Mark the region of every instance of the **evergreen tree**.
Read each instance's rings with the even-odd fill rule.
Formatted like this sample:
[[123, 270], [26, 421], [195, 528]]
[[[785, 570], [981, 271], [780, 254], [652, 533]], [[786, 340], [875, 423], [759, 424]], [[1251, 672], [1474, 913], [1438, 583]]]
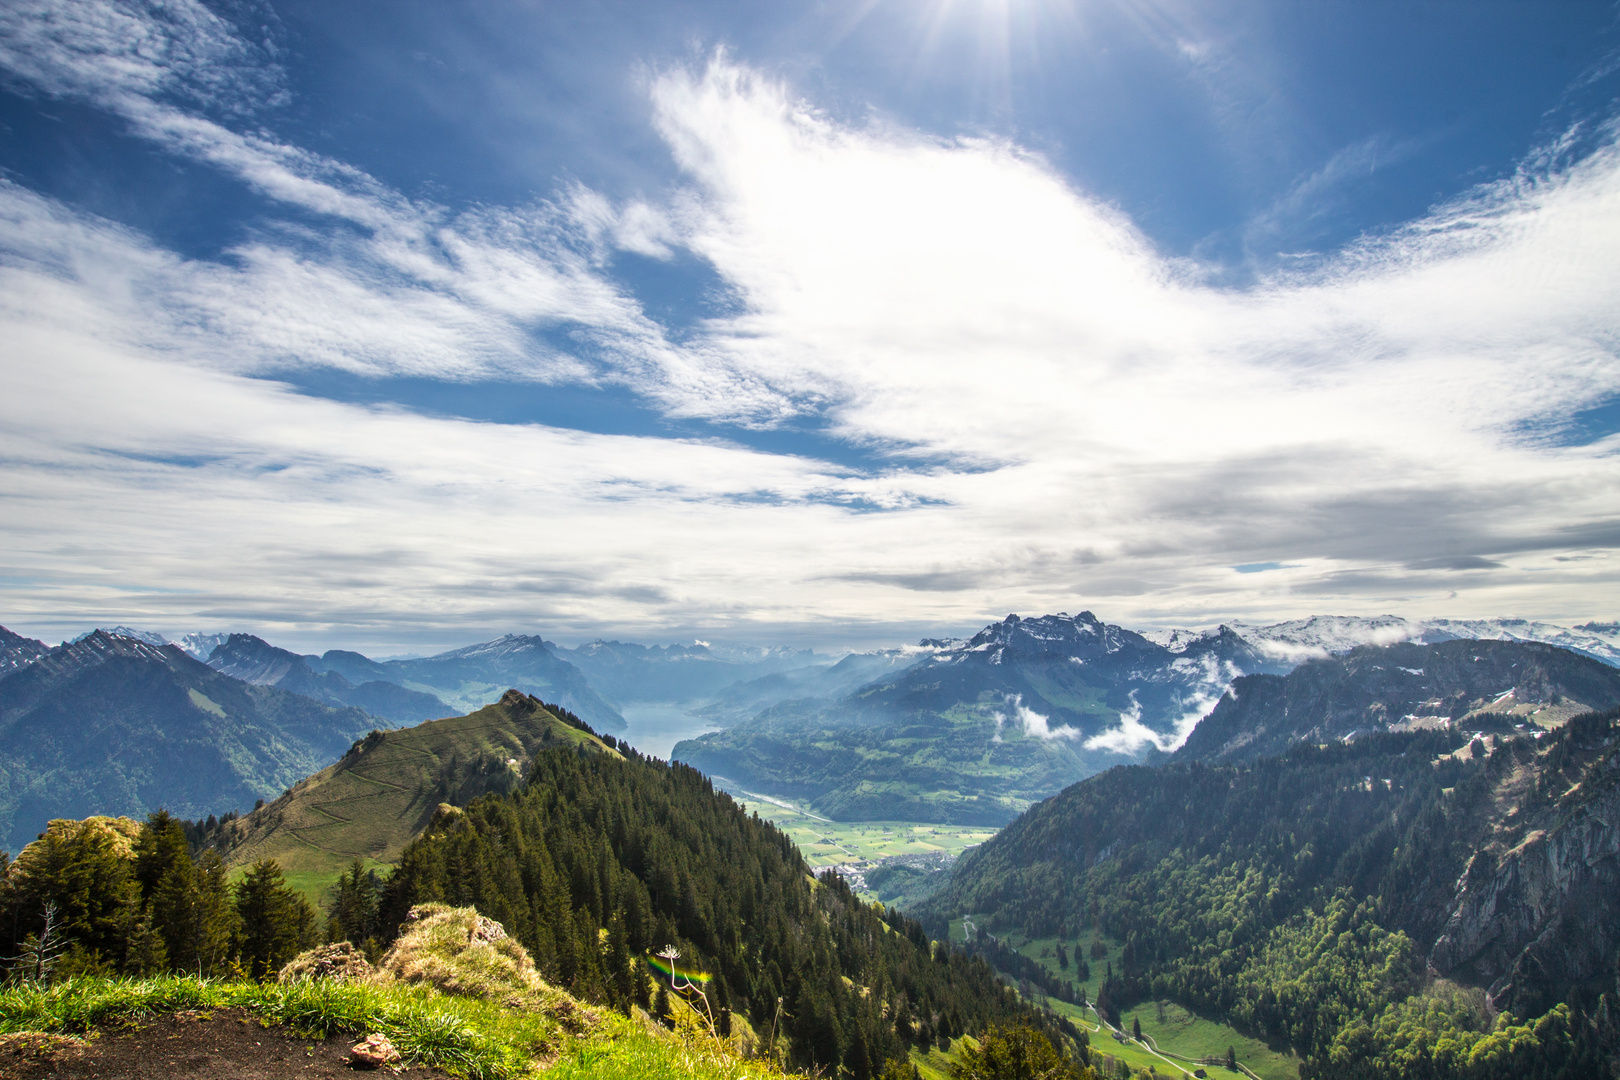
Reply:
[[0, 882], [0, 939], [6, 955], [15, 955], [18, 947], [32, 935], [36, 942], [45, 941], [45, 911], [53, 911], [51, 938], [76, 951], [82, 962], [121, 961], [123, 942], [138, 893], [127, 854], [127, 837], [101, 821], [54, 826], [25, 850]]
[[328, 917], [327, 932], [329, 942], [347, 941], [362, 949], [374, 960], [378, 951], [376, 940], [378, 933], [378, 911], [380, 883], [374, 872], [365, 870], [361, 861], [355, 858], [348, 870], [340, 876], [333, 905]]
[[316, 916], [313, 908], [300, 894], [286, 886], [281, 869], [274, 860], [266, 859], [254, 864], [235, 886], [234, 906], [237, 919], [237, 951], [242, 965], [251, 977], [262, 980], [273, 976], [287, 961], [314, 944], [316, 936]]
[[1026, 1025], [994, 1027], [985, 1033], [977, 1047], [965, 1047], [960, 1052], [955, 1074], [956, 1080], [1092, 1080], [1093, 1072], [1065, 1057], [1042, 1032]]
[[190, 845], [185, 834], [183, 822], [175, 818], [164, 808], [150, 814], [134, 848], [135, 853], [134, 876], [139, 883], [143, 900], [150, 901], [170, 868], [183, 862], [188, 868], [191, 862]]

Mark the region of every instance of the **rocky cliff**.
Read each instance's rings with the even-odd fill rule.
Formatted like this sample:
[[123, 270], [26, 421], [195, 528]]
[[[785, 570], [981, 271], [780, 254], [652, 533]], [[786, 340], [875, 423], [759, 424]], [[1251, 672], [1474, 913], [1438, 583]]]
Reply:
[[1620, 739], [1611, 714], [1576, 723], [1550, 751], [1496, 771], [1498, 820], [1489, 823], [1491, 835], [1471, 859], [1458, 882], [1450, 914], [1428, 957], [1435, 974], [1486, 987], [1492, 1007], [1534, 1016], [1582, 984], [1601, 991], [1610, 979], [1620, 943]]

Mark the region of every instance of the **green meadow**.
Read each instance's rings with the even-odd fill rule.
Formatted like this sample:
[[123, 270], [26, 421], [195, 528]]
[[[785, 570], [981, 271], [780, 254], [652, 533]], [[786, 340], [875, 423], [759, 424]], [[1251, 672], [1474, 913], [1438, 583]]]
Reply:
[[[1145, 1001], [1121, 1012], [1121, 1026], [1128, 1032], [1137, 1020], [1148, 1043], [1160, 1053], [1130, 1040], [1119, 1042], [1101, 1026], [1094, 1011], [1047, 998], [1052, 1010], [1075, 1021], [1090, 1033], [1094, 1048], [1127, 1063], [1133, 1069], [1152, 1066], [1158, 1073], [1174, 1076], [1190, 1075], [1199, 1059], [1222, 1058], [1231, 1046], [1239, 1063], [1264, 1080], [1298, 1080], [1300, 1059], [1285, 1048], [1276, 1049], [1229, 1026], [1196, 1014], [1171, 1001]], [[1124, 944], [1088, 932], [1077, 941], [1064, 941], [1066, 949], [1083, 951], [1090, 969], [1090, 978], [1076, 981], [1076, 987], [1084, 986], [1088, 1002], [1097, 997], [1109, 962], [1119, 966]], [[1056, 957], [1057, 938], [1028, 938], [1015, 934], [1006, 941], [1015, 950], [1065, 979], [1073, 978], [1073, 963], [1066, 972], [1059, 968]], [[961, 941], [965, 939], [964, 924], [972, 919], [952, 921], [951, 940]], [[1213, 1077], [1218, 1070], [1203, 1066]]]

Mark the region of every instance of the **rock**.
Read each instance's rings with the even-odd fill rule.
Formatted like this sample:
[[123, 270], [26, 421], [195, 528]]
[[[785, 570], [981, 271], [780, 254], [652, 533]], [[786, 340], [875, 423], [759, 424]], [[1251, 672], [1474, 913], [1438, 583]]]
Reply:
[[1620, 896], [1620, 787], [1613, 776], [1588, 776], [1587, 785], [1608, 787], [1576, 805], [1564, 808], [1551, 829], [1530, 831], [1520, 843], [1497, 859], [1483, 852], [1474, 857], [1459, 882], [1450, 917], [1429, 956], [1430, 967], [1440, 974], [1487, 986], [1492, 1007], [1535, 1016], [1559, 999], [1559, 988], [1606, 975], [1620, 941], [1617, 931], [1615, 897]]
[[499, 922], [481, 915], [477, 917], [475, 925], [469, 930], [469, 942], [492, 942], [504, 939], [508, 936], [504, 928]]
[[375, 971], [361, 951], [346, 941], [305, 951], [286, 964], [279, 973], [278, 981], [286, 983], [301, 978], [328, 978], [342, 981], [364, 979]]
[[350, 1064], [361, 1068], [375, 1068], [400, 1064], [402, 1056], [385, 1035], [373, 1033], [350, 1048]]

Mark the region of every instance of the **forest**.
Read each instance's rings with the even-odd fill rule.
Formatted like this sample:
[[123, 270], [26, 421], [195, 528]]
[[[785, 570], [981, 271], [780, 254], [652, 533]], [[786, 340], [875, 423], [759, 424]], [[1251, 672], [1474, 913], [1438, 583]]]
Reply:
[[1573, 1077], [1620, 1049], [1614, 956], [1596, 978], [1569, 987], [1525, 981], [1491, 1008], [1481, 992], [1428, 979], [1425, 947], [1442, 929], [1454, 883], [1482, 842], [1481, 833], [1510, 771], [1524, 766], [1538, 777], [1515, 810], [1565, 816], [1616, 783], [1617, 712], [1584, 716], [1537, 743], [1527, 738], [1474, 743], [1449, 731], [1380, 735], [1324, 746], [1304, 744], [1245, 766], [1120, 767], [1076, 786], [1037, 808], [960, 862], [950, 884], [920, 909], [925, 923], [936, 928], [957, 914], [971, 914], [983, 925], [1065, 940], [1098, 931], [1125, 944], [1121, 965], [1111, 969], [1095, 1004], [1106, 1012], [1149, 998], [1171, 999], [1302, 1054], [1305, 1080], [1379, 1076], [1492, 1077]]
[[720, 1015], [742, 1013], [762, 1036], [787, 1035], [796, 1066], [846, 1071], [863, 1080], [914, 1045], [924, 1050], [997, 1023], [1034, 1022], [1080, 1051], [1086, 1036], [1064, 1020], [1034, 1012], [983, 960], [929, 939], [921, 924], [892, 909], [880, 910], [861, 902], [835, 873], [814, 879], [791, 841], [771, 824], [745, 812], [694, 768], [643, 757], [620, 743], [625, 760], [553, 749], [538, 756], [529, 784], [515, 793], [483, 798], [441, 820], [410, 848], [378, 894], [374, 928], [356, 925], [350, 935], [388, 937], [413, 904], [434, 900], [475, 907], [503, 924], [528, 948], [547, 977], [587, 1000], [649, 1006], [646, 981], [635, 977], [637, 959], [671, 946], [680, 952], [679, 966], [709, 975], [709, 992]]

